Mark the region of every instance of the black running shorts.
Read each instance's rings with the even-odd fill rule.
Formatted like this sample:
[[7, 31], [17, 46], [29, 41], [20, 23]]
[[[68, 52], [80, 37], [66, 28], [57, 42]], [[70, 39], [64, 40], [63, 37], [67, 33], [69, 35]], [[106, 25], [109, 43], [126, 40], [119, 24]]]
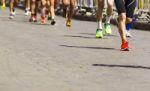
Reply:
[[118, 13], [118, 14], [125, 13], [126, 13], [126, 16], [132, 18], [134, 13], [135, 8], [137, 3], [136, 4], [136, 0], [114, 0], [115, 2]]

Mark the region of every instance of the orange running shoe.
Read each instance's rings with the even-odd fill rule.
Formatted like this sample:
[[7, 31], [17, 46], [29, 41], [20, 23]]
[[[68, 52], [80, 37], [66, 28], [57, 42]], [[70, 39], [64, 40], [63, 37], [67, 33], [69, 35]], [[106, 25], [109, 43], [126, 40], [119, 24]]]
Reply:
[[67, 20], [66, 25], [66, 27], [71, 27], [72, 25], [72, 24], [71, 20]]

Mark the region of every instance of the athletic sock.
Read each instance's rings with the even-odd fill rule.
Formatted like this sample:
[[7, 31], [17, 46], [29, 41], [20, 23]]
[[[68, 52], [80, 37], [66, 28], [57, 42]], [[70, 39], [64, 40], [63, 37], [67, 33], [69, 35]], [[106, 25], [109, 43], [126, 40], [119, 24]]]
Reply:
[[110, 23], [111, 16], [106, 16], [106, 20], [105, 23]]
[[102, 29], [102, 21], [98, 21], [98, 26], [97, 27], [98, 29]]

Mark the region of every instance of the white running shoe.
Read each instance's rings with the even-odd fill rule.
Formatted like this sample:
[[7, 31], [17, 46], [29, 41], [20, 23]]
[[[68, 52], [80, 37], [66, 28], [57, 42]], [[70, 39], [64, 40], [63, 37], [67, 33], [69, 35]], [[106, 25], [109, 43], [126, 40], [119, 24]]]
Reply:
[[14, 18], [16, 13], [15, 12], [11, 12], [9, 18], [12, 19]]
[[29, 11], [27, 11], [23, 14], [26, 16], [30, 15], [32, 13]]
[[128, 37], [132, 37], [132, 36], [129, 30], [128, 32], [126, 29], [126, 36]]

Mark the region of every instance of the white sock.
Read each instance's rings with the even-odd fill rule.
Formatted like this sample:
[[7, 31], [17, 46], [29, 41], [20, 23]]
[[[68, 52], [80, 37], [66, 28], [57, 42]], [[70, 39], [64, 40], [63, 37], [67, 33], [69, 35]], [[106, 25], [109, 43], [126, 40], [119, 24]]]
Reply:
[[102, 21], [98, 21], [98, 26], [97, 27], [98, 29], [102, 29]]
[[28, 11], [31, 9], [29, 8], [27, 8], [24, 10]]
[[56, 17], [52, 16], [50, 17], [53, 19]]
[[106, 16], [106, 20], [105, 23], [110, 23], [111, 16]]

